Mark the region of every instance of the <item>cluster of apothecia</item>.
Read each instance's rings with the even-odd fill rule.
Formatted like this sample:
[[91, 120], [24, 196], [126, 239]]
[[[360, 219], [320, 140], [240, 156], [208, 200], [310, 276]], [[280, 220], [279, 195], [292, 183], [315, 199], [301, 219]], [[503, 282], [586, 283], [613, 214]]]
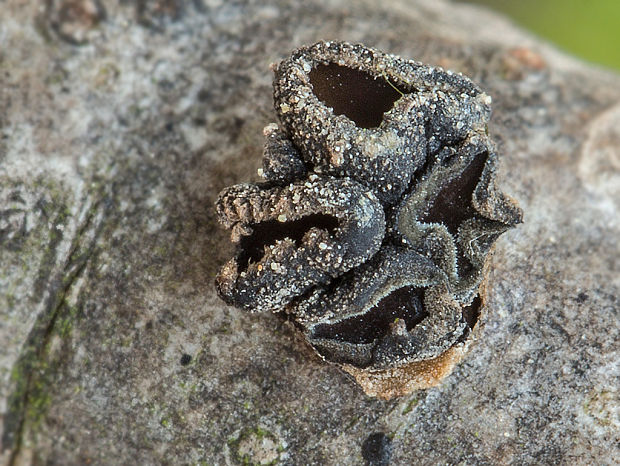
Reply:
[[237, 246], [237, 255], [222, 267], [216, 281], [219, 294], [227, 303], [252, 312], [282, 312], [292, 320], [319, 355], [352, 373], [368, 394], [389, 398], [437, 383], [462, 357], [482, 304], [481, 287], [486, 257], [498, 236], [522, 220], [519, 207], [495, 187], [497, 156], [487, 131], [491, 99], [466, 77], [356, 44], [340, 42], [321, 42], [295, 51], [274, 68], [274, 102], [279, 123], [266, 126], [261, 184], [239, 184], [223, 190], [215, 206], [221, 223], [232, 230], [232, 240]]

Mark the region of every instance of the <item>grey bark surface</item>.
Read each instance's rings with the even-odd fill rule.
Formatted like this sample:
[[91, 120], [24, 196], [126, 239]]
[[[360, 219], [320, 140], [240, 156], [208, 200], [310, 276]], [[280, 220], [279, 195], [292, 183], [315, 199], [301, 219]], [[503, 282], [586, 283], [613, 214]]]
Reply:
[[[0, 15], [0, 464], [234, 464], [238, 463], [331, 464], [419, 464], [617, 464], [620, 460], [618, 333], [620, 293], [620, 77], [568, 57], [484, 9], [432, 0], [255, 2], [157, 0], [137, 3], [102, 0], [31, 2], [5, 0]], [[216, 296], [213, 282], [216, 271], [233, 252], [226, 233], [215, 221], [213, 203], [223, 186], [256, 178], [263, 144], [262, 128], [273, 120], [270, 63], [281, 59], [295, 47], [324, 39], [349, 40], [467, 74], [494, 98], [490, 130], [502, 154], [500, 188], [520, 201], [525, 222], [499, 239], [492, 259], [480, 336], [467, 358], [441, 386], [388, 402], [366, 397], [350, 376], [317, 358], [289, 325], [273, 314], [251, 314], [226, 306]]]

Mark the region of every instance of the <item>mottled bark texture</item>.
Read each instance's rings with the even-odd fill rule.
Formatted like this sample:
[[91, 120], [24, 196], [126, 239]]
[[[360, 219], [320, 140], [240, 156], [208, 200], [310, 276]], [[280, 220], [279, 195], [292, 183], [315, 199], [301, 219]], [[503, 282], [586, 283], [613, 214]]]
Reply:
[[[288, 2], [53, 0], [38, 2], [3, 1], [0, 16], [0, 464], [71, 464], [252, 463], [323, 464], [548, 463], [607, 464], [618, 463], [618, 315], [620, 288], [620, 77], [569, 58], [490, 13], [470, 6], [435, 0], [367, 2], [324, 1]], [[214, 275], [232, 254], [227, 232], [218, 227], [213, 204], [223, 187], [257, 178], [264, 141], [262, 129], [274, 119], [269, 64], [280, 60], [296, 47], [323, 39], [348, 40], [466, 74], [494, 99], [489, 132], [499, 146], [498, 186], [521, 203], [525, 222], [498, 239], [490, 264], [480, 333], [467, 358], [440, 386], [387, 402], [365, 396], [350, 375], [320, 360], [281, 318], [270, 313], [251, 314], [226, 306], [215, 296]]]

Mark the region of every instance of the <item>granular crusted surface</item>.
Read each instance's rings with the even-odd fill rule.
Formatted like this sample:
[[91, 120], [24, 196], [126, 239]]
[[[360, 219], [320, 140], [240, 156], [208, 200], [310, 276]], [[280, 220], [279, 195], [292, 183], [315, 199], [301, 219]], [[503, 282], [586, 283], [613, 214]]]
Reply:
[[[352, 368], [351, 373], [372, 372], [390, 380], [390, 393], [371, 388], [356, 376], [368, 393], [388, 397], [437, 382], [441, 378], [419, 372], [449, 373], [432, 365], [446, 351], [465, 342], [478, 317], [481, 304], [479, 290], [485, 260], [497, 236], [521, 221], [521, 210], [494, 185], [498, 157], [486, 130], [492, 99], [464, 76], [357, 45], [340, 42], [321, 42], [295, 51], [274, 68], [274, 101], [279, 124], [265, 127], [266, 142], [262, 169], [263, 183], [234, 185], [222, 191], [216, 205], [220, 223], [231, 229], [238, 253], [221, 268], [217, 281], [218, 291], [226, 302], [251, 311], [285, 311], [322, 358]], [[398, 381], [391, 374], [400, 367]]]
[[[344, 1], [180, 1], [54, 0], [54, 13], [37, 2], [5, 0], [0, 10], [0, 464], [116, 465], [121, 464], [378, 464], [390, 455], [390, 465], [422, 464], [620, 464], [618, 359], [620, 282], [620, 75], [573, 59], [496, 14], [467, 3], [442, 0]], [[270, 311], [254, 313], [224, 304], [213, 283], [218, 269], [234, 255], [229, 231], [219, 226], [213, 205], [223, 187], [255, 179], [265, 138], [261, 129], [275, 121], [269, 63], [286, 58], [294, 48], [323, 38], [352, 40], [464, 73], [494, 98], [489, 130], [500, 154], [497, 185], [518, 199], [526, 214], [524, 223], [499, 236], [487, 265], [482, 315], [470, 336], [436, 358], [381, 371], [322, 361], [295, 326]], [[77, 47], [57, 34], [56, 5], [87, 6], [97, 2], [105, 8], [104, 20], [59, 24], [88, 43]], [[467, 356], [438, 386], [387, 401], [365, 395], [350, 373], [378, 395], [401, 394], [412, 368], [420, 373], [414, 384], [435, 383], [469, 345]], [[432, 361], [434, 372], [421, 369]]]

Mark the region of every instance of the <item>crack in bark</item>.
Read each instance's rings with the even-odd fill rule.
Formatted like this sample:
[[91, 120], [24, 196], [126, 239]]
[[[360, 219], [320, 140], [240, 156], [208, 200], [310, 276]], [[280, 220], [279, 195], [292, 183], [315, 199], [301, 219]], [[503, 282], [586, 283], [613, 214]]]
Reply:
[[[62, 313], [63, 306], [71, 289], [87, 265], [95, 250], [95, 245], [104, 224], [101, 222], [93, 226], [94, 219], [98, 212], [103, 199], [99, 198], [90, 208], [89, 212], [72, 241], [67, 260], [63, 268], [51, 282], [45, 309], [35, 323], [27, 339], [24, 352], [13, 368], [19, 370], [20, 378], [17, 382], [17, 386], [10, 398], [8, 411], [5, 417], [5, 431], [2, 437], [3, 449], [12, 449], [8, 462], [8, 466], [14, 466], [17, 462], [22, 447], [28, 419], [28, 412], [36, 386], [37, 381], [44, 376], [45, 367], [43, 363], [49, 351], [48, 347], [57, 321]], [[81, 249], [83, 239], [93, 227], [93, 235], [82, 252], [78, 254]]]

